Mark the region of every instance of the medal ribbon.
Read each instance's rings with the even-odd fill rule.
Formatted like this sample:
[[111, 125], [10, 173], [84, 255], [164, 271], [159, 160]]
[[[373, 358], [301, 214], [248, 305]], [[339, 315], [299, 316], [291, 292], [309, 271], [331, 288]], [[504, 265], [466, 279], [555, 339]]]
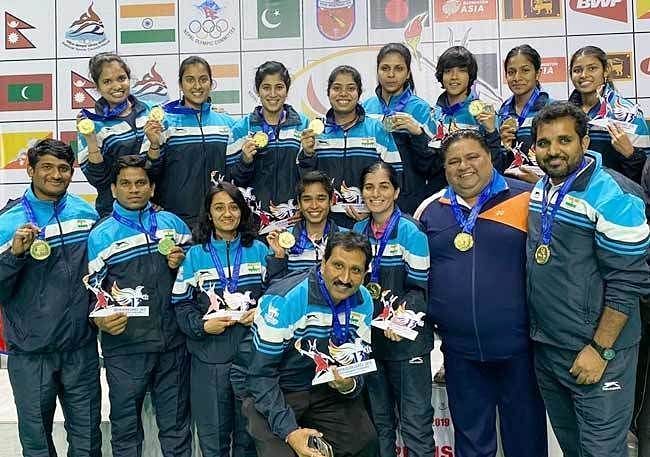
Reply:
[[[390, 217], [385, 230], [380, 238], [377, 251], [372, 260], [372, 268], [370, 281], [377, 283], [379, 280], [380, 266], [383, 253], [393, 231], [401, 216], [401, 211], [397, 207]], [[371, 235], [371, 222], [369, 219], [366, 231], [366, 235], [369, 239]]]
[[381, 105], [383, 116], [391, 116], [397, 112], [401, 112], [411, 97], [412, 93], [411, 89], [407, 87], [399, 97], [393, 109], [390, 108], [381, 97], [378, 97]]
[[114, 210], [112, 213], [112, 217], [116, 219], [119, 223], [149, 236], [153, 241], [157, 241], [159, 239], [156, 235], [157, 227], [157, 220], [156, 213], [153, 207], [149, 207], [149, 215], [150, 229], [148, 230], [141, 224], [135, 222], [128, 218], [124, 217], [119, 214]]
[[[289, 252], [293, 255], [299, 255], [303, 253], [307, 246], [310, 241], [307, 231], [306, 226], [303, 226], [299, 236], [298, 242], [293, 246]], [[331, 222], [327, 221], [323, 233], [322, 240], [325, 240], [330, 230], [330, 223]]]
[[[320, 269], [317, 269], [317, 281], [321, 294], [331, 310], [332, 316], [332, 330], [334, 343], [338, 346], [348, 341], [349, 337], [349, 331], [351, 312], [351, 307], [353, 298], [349, 297], [337, 306], [334, 303], [322, 277]], [[341, 307], [343, 307], [345, 315], [345, 322], [342, 328], [338, 315]]]
[[[34, 225], [38, 227], [38, 224], [33, 209], [25, 194], [21, 199], [21, 204], [26, 214], [28, 221]], [[67, 203], [63, 202], [59, 205], [57, 201], [54, 205], [54, 214], [50, 217], [48, 221], [40, 230], [39, 234], [39, 238], [45, 240], [45, 231], [47, 226], [52, 219], [56, 219], [61, 213], [65, 207]]]
[[81, 110], [84, 116], [92, 120], [102, 120], [113, 119], [119, 117], [129, 106], [129, 102], [128, 97], [126, 99], [115, 107], [111, 109], [107, 103], [103, 108], [103, 112], [101, 115], [92, 112], [86, 109]]
[[480, 194], [477, 202], [471, 209], [470, 214], [466, 217], [458, 202], [456, 194], [450, 185], [448, 189], [450, 197], [452, 211], [457, 222], [461, 228], [463, 233], [473, 234], [475, 224], [482, 208], [492, 195], [492, 187], [495, 173], [494, 170], [490, 181]]
[[543, 178], [543, 193], [541, 215], [541, 233], [540, 244], [549, 245], [551, 240], [552, 232], [552, 225], [557, 212], [564, 198], [569, 191], [578, 174], [586, 165], [586, 161], [584, 158], [579, 167], [576, 168], [563, 183], [557, 195], [555, 202], [552, 206], [550, 214], [548, 210], [550, 203], [549, 193], [550, 189], [549, 183], [550, 179], [548, 175]]
[[[274, 127], [269, 124], [264, 117], [262, 107], [257, 107], [256, 110], [257, 113], [260, 117], [262, 121], [261, 126], [262, 131], [267, 134], [270, 140], [276, 140], [276, 132]], [[286, 118], [286, 110], [282, 110], [279, 121], [276, 127], [280, 126], [284, 122]]]
[[234, 264], [231, 273], [231, 277], [227, 279], [224, 267], [219, 258], [218, 255], [211, 242], [208, 242], [208, 247], [212, 261], [218, 273], [221, 286], [222, 289], [234, 294], [237, 290], [243, 249], [241, 243], [238, 245], [234, 260]]

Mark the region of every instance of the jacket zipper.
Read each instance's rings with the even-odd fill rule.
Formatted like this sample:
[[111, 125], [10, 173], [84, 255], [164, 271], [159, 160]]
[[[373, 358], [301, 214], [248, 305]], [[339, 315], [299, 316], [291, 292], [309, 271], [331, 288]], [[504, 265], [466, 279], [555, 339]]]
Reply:
[[67, 254], [65, 247], [63, 230], [62, 227], [61, 222], [58, 215], [56, 211], [56, 203], [58, 202], [53, 202], [53, 212], [59, 231], [59, 237], [61, 241], [61, 248], [63, 255], [64, 260], [64, 264], [66, 268], [66, 272], [71, 281], [73, 280], [72, 276], [71, 271], [68, 267], [69, 260]]
[[475, 333], [480, 359], [482, 361], [484, 361], [484, 357], [481, 344], [478, 328], [477, 316], [476, 303], [476, 264], [475, 260], [477, 240], [476, 239], [476, 233], [474, 233], [474, 247], [471, 249], [472, 253], [472, 280], [471, 278], [472, 286], [472, 314]]
[[226, 241], [226, 253], [227, 261], [228, 279], [231, 280], [232, 278], [232, 273], [231, 269], [229, 252], [230, 248], [230, 241]]
[[[201, 140], [202, 138], [201, 145], [203, 170], [207, 170], [207, 155], [205, 145], [205, 139], [203, 130], [202, 125], [202, 120], [201, 111], [195, 114], [197, 121], [201, 134]], [[207, 192], [205, 179], [201, 180], [202, 190], [202, 195], [205, 195]], [[224, 167], [224, 174], [225, 172], [225, 165]], [[212, 170], [208, 170], [208, 174], [209, 172]]]
[[[163, 327], [163, 317], [164, 307], [161, 307], [159, 311], [159, 328], [160, 336], [162, 344], [162, 349], [166, 348], [167, 344]], [[153, 243], [155, 240], [150, 239], [149, 234], [145, 229], [144, 233], [147, 244], [147, 249], [149, 254], [152, 254], [150, 243], [151, 241]], [[155, 261], [148, 256], [154, 271], [157, 276], [158, 273], [158, 269]], [[144, 224], [142, 219], [142, 215], [145, 209], [141, 209], [138, 213], [140, 225], [144, 228]]]

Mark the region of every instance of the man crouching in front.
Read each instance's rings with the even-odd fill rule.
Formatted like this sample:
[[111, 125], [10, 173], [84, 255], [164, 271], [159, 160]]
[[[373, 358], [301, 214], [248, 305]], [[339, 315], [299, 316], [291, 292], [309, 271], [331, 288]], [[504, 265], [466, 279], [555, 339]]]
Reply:
[[252, 399], [244, 402], [243, 411], [249, 422], [248, 428], [254, 440], [259, 457], [319, 457], [323, 455], [313, 441], [316, 437], [330, 444], [334, 455], [354, 457], [374, 456], [377, 449], [376, 434], [360, 396], [363, 384], [361, 376], [346, 377], [344, 373], [352, 363], [362, 367], [369, 359], [373, 303], [368, 291], [361, 285], [372, 255], [368, 239], [358, 233], [333, 233], [329, 238], [321, 265], [304, 272], [289, 276], [271, 286], [260, 300], [253, 326], [253, 339], [247, 386]]

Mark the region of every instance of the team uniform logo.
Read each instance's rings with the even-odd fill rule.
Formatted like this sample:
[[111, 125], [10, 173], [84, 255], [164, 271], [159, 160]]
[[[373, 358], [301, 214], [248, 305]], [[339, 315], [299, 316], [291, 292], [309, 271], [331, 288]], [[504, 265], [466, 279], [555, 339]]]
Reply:
[[157, 63], [154, 63], [151, 68], [150, 71], [134, 84], [132, 88], [132, 95], [141, 100], [151, 104], [158, 105], [162, 104], [169, 100], [168, 89], [167, 85], [163, 78], [155, 69]]
[[91, 3], [86, 12], [80, 15], [78, 19], [72, 22], [65, 34], [65, 39], [62, 44], [71, 49], [85, 51], [94, 50], [106, 45], [109, 41], [106, 36], [103, 22], [93, 9]]
[[197, 11], [197, 16], [189, 22], [184, 30], [184, 34], [195, 43], [206, 46], [213, 46], [218, 44], [233, 36], [235, 29], [231, 21], [231, 18], [226, 15], [227, 10], [233, 7], [230, 5], [226, 6], [226, 2], [220, 2], [220, 4], [213, 0], [204, 0], [199, 4], [194, 6]]
[[328, 39], [334, 41], [338, 41], [348, 37], [354, 27], [356, 18], [355, 11], [355, 0], [317, 0], [317, 25], [320, 33]]

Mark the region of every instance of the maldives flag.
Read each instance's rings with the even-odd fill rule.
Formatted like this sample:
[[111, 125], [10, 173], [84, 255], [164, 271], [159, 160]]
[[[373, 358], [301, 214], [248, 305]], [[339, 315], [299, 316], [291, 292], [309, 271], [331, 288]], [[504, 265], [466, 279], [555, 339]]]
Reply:
[[7, 111], [19, 111], [52, 110], [52, 74], [31, 74], [29, 75], [0, 75], [0, 112]]

